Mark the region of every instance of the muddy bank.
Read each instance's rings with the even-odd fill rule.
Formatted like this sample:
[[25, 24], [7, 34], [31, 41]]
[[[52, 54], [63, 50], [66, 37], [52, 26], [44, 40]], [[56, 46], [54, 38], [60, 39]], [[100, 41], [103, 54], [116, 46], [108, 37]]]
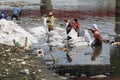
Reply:
[[[105, 11], [107, 10], [103, 11], [99, 11], [101, 10], [95, 12], [93, 11], [71, 11], [57, 10], [53, 10], [54, 16], [57, 18], [62, 19], [67, 16], [67, 17], [71, 18], [75, 18], [75, 17], [79, 19], [84, 20], [88, 19], [90, 15], [91, 16], [96, 17], [96, 16], [101, 17], [105, 17], [103, 16], [110, 17], [115, 17], [115, 12], [113, 11]], [[48, 15], [48, 12], [46, 11], [45, 10], [42, 14], [40, 10], [41, 9], [33, 10], [26, 9], [22, 10], [21, 18], [22, 17], [37, 18], [39, 18], [43, 16], [44, 14]], [[3, 10], [8, 13], [9, 17], [10, 16], [12, 15], [12, 11], [10, 10]]]
[[53, 77], [53, 72], [48, 70], [49, 67], [44, 65], [44, 62], [41, 57], [37, 57], [37, 55], [33, 53], [30, 52], [32, 51], [25, 51], [24, 48], [20, 47], [22, 48], [18, 47], [10, 46], [2, 44], [0, 44], [0, 61], [1, 59], [0, 66], [1, 66], [0, 69], [0, 80], [43, 80], [41, 79], [50, 80], [59, 80], [57, 79], [59, 78]]

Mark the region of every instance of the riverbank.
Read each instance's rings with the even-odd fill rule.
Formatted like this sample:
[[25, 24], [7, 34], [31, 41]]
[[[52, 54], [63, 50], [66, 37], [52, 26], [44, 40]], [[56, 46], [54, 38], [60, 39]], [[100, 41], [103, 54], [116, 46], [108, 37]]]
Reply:
[[[81, 20], [87, 20], [90, 16], [94, 17], [98, 17], [96, 16], [101, 17], [115, 17], [115, 12], [113, 11], [104, 11], [106, 12], [102, 11], [93, 12], [91, 11], [71, 11], [57, 10], [53, 10], [54, 15], [55, 17], [60, 19], [64, 19], [64, 17], [75, 18], [77, 18]], [[41, 13], [40, 9], [34, 10], [29, 9], [26, 9], [22, 10], [22, 12], [21, 17], [25, 17], [34, 18], [35, 19], [36, 18], [40, 18], [44, 15], [48, 15], [49, 12], [45, 12], [43, 13], [45, 14]], [[3, 10], [8, 13], [9, 17], [10, 16], [12, 15], [12, 11], [10, 10]]]

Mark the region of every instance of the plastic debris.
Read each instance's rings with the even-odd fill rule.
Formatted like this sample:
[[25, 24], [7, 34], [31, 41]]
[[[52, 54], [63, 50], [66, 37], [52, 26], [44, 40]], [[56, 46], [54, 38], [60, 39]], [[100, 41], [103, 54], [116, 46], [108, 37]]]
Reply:
[[[36, 38], [28, 32], [26, 31], [18, 25], [12, 21], [3, 19], [1, 19], [0, 22], [0, 28], [1, 26], [0, 33], [0, 38], [1, 42], [0, 43], [7, 44], [8, 45], [20, 47], [25, 46], [25, 40], [27, 36], [27, 45], [29, 46], [33, 44], [33, 43], [37, 43], [38, 42], [37, 39], [38, 38]], [[14, 39], [14, 44], [13, 42]]]

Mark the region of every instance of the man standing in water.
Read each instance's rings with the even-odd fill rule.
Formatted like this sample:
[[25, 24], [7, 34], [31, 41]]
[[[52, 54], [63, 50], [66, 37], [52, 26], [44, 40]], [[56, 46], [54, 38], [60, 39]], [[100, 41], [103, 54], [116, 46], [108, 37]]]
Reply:
[[13, 8], [11, 20], [13, 20], [13, 18], [17, 18], [15, 19], [18, 20], [18, 16], [19, 17], [21, 13], [21, 9], [17, 6], [14, 6]]
[[53, 12], [50, 12], [49, 15], [49, 17], [47, 21], [48, 25], [48, 31], [50, 31], [54, 29], [54, 19]]
[[80, 28], [79, 27], [80, 24], [78, 23], [78, 19], [75, 18], [74, 21], [74, 28], [76, 31], [78, 35], [79, 38], [80, 29], [79, 31]]
[[[93, 33], [93, 37], [94, 39], [90, 45], [97, 46], [101, 46], [102, 44], [102, 40], [103, 42], [102, 37], [96, 24], [91, 25], [94, 27], [92, 28], [86, 28], [89, 30]], [[91, 38], [91, 40], [92, 40], [92, 39]], [[91, 41], [90, 40], [90, 42], [91, 42]]]
[[93, 24], [93, 29], [92, 30], [94, 38], [94, 40], [92, 44], [93, 45], [97, 45], [101, 46], [102, 44], [102, 37], [96, 24]]

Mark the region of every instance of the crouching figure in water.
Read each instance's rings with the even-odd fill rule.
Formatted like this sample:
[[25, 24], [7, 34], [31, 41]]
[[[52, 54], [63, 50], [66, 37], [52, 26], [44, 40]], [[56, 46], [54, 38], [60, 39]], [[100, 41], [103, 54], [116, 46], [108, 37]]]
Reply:
[[[102, 37], [96, 24], [95, 25], [94, 23], [92, 28], [86, 28], [89, 30], [93, 33], [93, 39], [89, 39], [89, 42], [88, 40], [89, 44], [89, 45], [96, 46], [101, 46], [102, 44]], [[86, 35], [86, 37], [90, 38], [90, 36]], [[89, 33], [88, 32], [88, 34], [89, 34]]]

